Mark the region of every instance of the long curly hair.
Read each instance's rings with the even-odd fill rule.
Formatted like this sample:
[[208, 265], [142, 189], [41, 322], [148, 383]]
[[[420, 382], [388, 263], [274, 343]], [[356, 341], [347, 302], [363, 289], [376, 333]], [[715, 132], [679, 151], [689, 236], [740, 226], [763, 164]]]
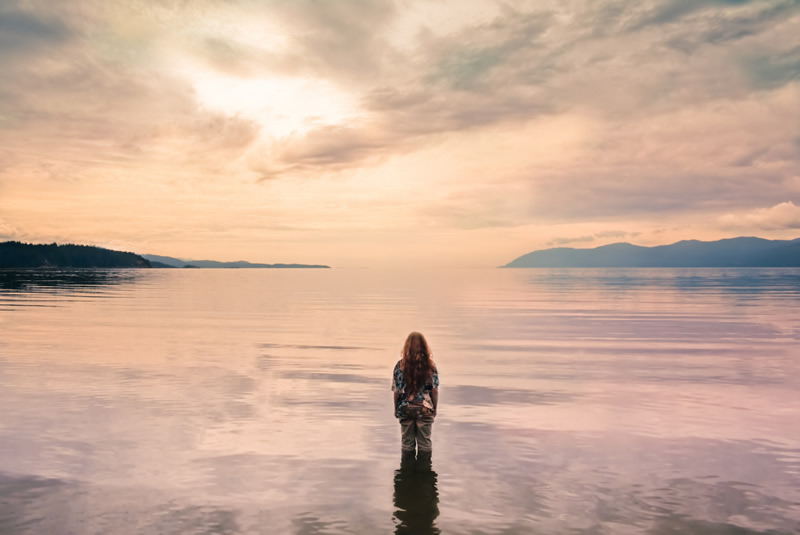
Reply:
[[418, 332], [411, 332], [406, 339], [402, 352], [402, 368], [405, 385], [405, 392], [411, 398], [416, 395], [419, 389], [420, 385], [424, 385], [428, 379], [436, 369], [428, 343], [422, 334]]

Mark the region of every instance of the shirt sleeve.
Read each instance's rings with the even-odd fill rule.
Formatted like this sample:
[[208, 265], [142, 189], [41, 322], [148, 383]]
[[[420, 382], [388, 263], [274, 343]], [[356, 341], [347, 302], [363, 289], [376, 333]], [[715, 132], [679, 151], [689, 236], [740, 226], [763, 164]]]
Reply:
[[433, 373], [432, 383], [434, 388], [438, 388], [439, 387], [439, 383], [438, 370], [435, 370]]
[[393, 372], [392, 387], [392, 392], [398, 392], [402, 391], [403, 387], [402, 382], [402, 372], [399, 366], [396, 365]]

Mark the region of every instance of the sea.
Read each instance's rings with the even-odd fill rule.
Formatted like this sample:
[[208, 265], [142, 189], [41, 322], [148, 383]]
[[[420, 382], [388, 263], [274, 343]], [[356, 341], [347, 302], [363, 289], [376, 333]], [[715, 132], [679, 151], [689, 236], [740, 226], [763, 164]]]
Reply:
[[[694, 534], [731, 535], [800, 533], [800, 269], [479, 269], [397, 270], [343, 269], [234, 269], [0, 270], [0, 533], [5, 534], [594, 534]], [[391, 375], [409, 332], [421, 331], [432, 349], [441, 382], [431, 459], [400, 459], [400, 428], [392, 410]]]

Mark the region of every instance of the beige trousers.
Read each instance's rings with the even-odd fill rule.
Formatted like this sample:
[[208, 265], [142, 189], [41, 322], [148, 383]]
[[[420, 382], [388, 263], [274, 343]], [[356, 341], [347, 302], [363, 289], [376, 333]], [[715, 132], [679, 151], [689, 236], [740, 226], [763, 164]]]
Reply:
[[428, 452], [432, 451], [432, 444], [431, 437], [433, 417], [425, 417], [418, 419], [400, 419], [401, 431], [401, 443], [403, 451], [412, 452], [418, 450]]

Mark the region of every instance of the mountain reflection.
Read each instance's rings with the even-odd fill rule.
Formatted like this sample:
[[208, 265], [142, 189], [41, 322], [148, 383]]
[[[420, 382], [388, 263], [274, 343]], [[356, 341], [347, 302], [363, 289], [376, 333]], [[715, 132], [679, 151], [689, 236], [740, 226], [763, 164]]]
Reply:
[[401, 464], [399, 469], [395, 471], [394, 480], [394, 505], [396, 509], [394, 513], [395, 529], [395, 534], [416, 534], [421, 535], [442, 533], [435, 525], [435, 521], [439, 514], [438, 502], [437, 475], [432, 469], [431, 455], [423, 453], [416, 459], [413, 453], [408, 454], [404, 453], [401, 459]]
[[615, 292], [619, 297], [621, 291], [654, 290], [674, 292], [707, 293], [713, 295], [726, 295], [744, 298], [768, 295], [786, 299], [797, 299], [799, 294], [800, 272], [797, 268], [553, 268], [549, 269], [533, 269], [526, 279], [527, 284], [551, 291], [565, 291], [570, 292], [602, 289]]
[[132, 282], [141, 275], [141, 271], [132, 269], [0, 269], [0, 290], [51, 293], [77, 291]]

